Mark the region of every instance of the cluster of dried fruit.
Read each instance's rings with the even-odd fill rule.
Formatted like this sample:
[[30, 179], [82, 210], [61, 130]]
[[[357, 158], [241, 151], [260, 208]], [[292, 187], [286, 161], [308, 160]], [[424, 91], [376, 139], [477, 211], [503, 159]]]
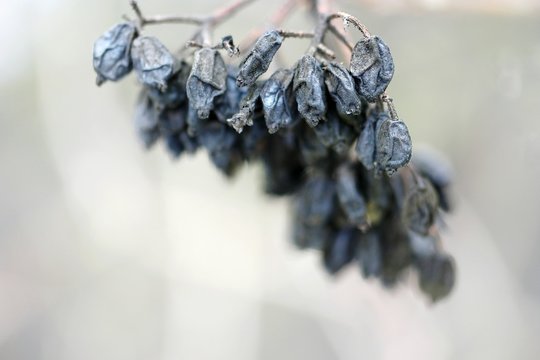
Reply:
[[174, 157], [204, 148], [215, 166], [228, 176], [232, 176], [244, 163], [257, 161], [263, 164], [266, 193], [278, 196], [291, 196], [294, 206], [292, 239], [298, 247], [322, 250], [325, 269], [333, 275], [355, 260], [365, 277], [378, 277], [386, 287], [396, 284], [409, 267], [418, 269], [420, 288], [434, 301], [446, 296], [454, 285], [454, 261], [442, 252], [438, 231], [441, 210], [449, 210], [448, 189], [450, 176], [433, 158], [423, 157], [409, 165], [412, 151], [411, 140], [405, 123], [399, 120], [392, 103], [385, 92], [395, 70], [389, 47], [378, 37], [367, 35], [354, 46], [348, 69], [313, 47], [290, 69], [279, 69], [265, 80], [261, 80], [288, 33], [280, 30], [271, 30], [260, 36], [238, 67], [227, 65], [219, 51], [237, 52], [231, 37], [225, 37], [219, 47], [201, 44], [188, 56], [178, 59], [156, 38], [142, 35], [136, 22], [126, 22], [115, 26], [97, 40], [94, 47], [94, 65], [99, 83], [118, 80], [134, 70], [142, 87], [136, 110], [135, 123], [138, 134], [148, 148], [161, 138]]

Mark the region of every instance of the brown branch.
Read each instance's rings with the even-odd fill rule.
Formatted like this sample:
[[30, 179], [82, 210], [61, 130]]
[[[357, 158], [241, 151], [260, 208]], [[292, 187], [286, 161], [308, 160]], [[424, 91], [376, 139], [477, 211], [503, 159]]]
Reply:
[[258, 0], [238, 0], [231, 4], [227, 5], [216, 11], [210, 16], [196, 16], [174, 15], [164, 15], [144, 16], [136, 0], [131, 0], [130, 4], [138, 19], [140, 26], [143, 27], [146, 25], [174, 23], [198, 25], [204, 28], [205, 27], [212, 29], [233, 16], [244, 7]]

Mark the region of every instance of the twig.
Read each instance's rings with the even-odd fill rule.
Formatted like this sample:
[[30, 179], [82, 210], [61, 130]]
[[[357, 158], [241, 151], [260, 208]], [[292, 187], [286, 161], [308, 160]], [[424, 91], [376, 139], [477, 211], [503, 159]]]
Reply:
[[386, 91], [380, 98], [381, 101], [386, 104], [390, 113], [392, 120], [399, 120], [399, 118], [397, 112], [393, 103], [393, 99], [387, 95]]
[[343, 19], [344, 25], [346, 28], [350, 22], [351, 23], [363, 34], [365, 38], [370, 38], [371, 36], [370, 32], [364, 24], [360, 22], [360, 20], [353, 16], [344, 12], [338, 12], [332, 14], [328, 16], [327, 21], [329, 22], [334, 19], [339, 18]]
[[342, 44], [346, 46], [346, 48], [350, 51], [352, 51], [354, 47], [343, 33], [338, 30], [334, 25], [330, 24], [329, 23], [328, 29]]
[[331, 60], [335, 60], [336, 58], [336, 56], [334, 52], [329, 48], [323, 44], [322, 43], [318, 45], [317, 50], [318, 52], [331, 59]]
[[279, 34], [285, 38], [313, 38], [315, 34], [313, 32], [295, 31], [278, 30]]

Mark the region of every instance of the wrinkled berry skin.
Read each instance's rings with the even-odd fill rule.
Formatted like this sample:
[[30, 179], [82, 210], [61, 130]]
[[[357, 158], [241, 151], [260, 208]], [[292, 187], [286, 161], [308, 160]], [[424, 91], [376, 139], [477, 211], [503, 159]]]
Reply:
[[454, 286], [456, 278], [454, 261], [448, 256], [441, 254], [437, 254], [430, 257], [418, 260], [417, 266], [420, 274], [420, 287], [424, 293], [430, 296], [431, 300], [435, 302], [447, 296], [451, 291]]
[[431, 184], [427, 181], [425, 179], [419, 178], [420, 184], [416, 186], [406, 197], [404, 201], [402, 213], [402, 220], [404, 224], [410, 230], [422, 235], [428, 235], [430, 228], [435, 222], [439, 205], [437, 195]]
[[318, 61], [311, 55], [305, 55], [296, 63], [293, 87], [295, 93], [298, 106], [298, 111], [310, 126], [315, 127], [320, 121], [325, 119], [326, 107], [326, 97], [323, 71]]
[[323, 251], [323, 260], [324, 266], [327, 272], [332, 275], [335, 275], [354, 259], [358, 233], [352, 228], [345, 228], [337, 232], [330, 242]]
[[358, 92], [367, 100], [371, 102], [376, 101], [379, 96], [383, 94], [392, 79], [394, 72], [394, 64], [392, 56], [388, 47], [379, 37], [375, 36], [359, 41], [354, 47], [350, 63], [350, 69], [352, 74], [358, 81]]
[[277, 30], [272, 30], [262, 35], [256, 42], [253, 48], [239, 66], [239, 73], [237, 77], [237, 85], [240, 87], [249, 86], [255, 83], [259, 77], [267, 71], [276, 53], [279, 49], [284, 39]]
[[281, 128], [289, 126], [293, 121], [290, 107], [291, 103], [290, 98], [290, 87], [292, 84], [293, 73], [289, 70], [279, 70], [270, 77], [265, 83], [261, 91], [260, 97], [261, 97], [267, 127], [270, 134], [276, 133]]
[[355, 151], [358, 158], [367, 170], [373, 170], [375, 166], [376, 135], [375, 131], [376, 131], [377, 116], [372, 113], [367, 118], [361, 130], [357, 143], [355, 147]]
[[345, 154], [350, 148], [357, 136], [357, 134], [351, 126], [342, 121], [335, 111], [329, 111], [327, 114], [327, 121], [320, 123], [315, 127], [313, 129], [319, 140], [324, 146], [331, 149], [341, 155]]
[[97, 75], [97, 81], [98, 85], [107, 80], [112, 81], [118, 81], [129, 73], [132, 69], [132, 63], [130, 54], [132, 43], [137, 34], [136, 27], [131, 23], [122, 23], [114, 26], [96, 40], [93, 50], [93, 65]]
[[226, 92], [227, 70], [224, 61], [220, 54], [215, 50], [208, 48], [203, 48], [195, 52], [193, 63], [192, 70], [187, 82], [187, 93], [191, 106], [198, 111], [198, 117], [202, 119], [207, 119], [210, 115], [210, 111], [214, 109], [214, 100], [219, 96]]
[[131, 52], [131, 57], [133, 62], [133, 66], [137, 74], [139, 82], [147, 86], [163, 90], [167, 88], [167, 82], [173, 75], [177, 69], [177, 61], [169, 51], [157, 38], [149, 36], [144, 36], [134, 39]]
[[361, 235], [358, 241], [355, 256], [359, 263], [360, 269], [364, 278], [368, 278], [380, 276], [382, 268], [382, 255], [381, 244], [379, 239], [379, 235], [377, 231], [372, 230]]
[[383, 118], [379, 118], [376, 127], [376, 148], [375, 159], [379, 171], [386, 171], [387, 175], [391, 175], [398, 169], [404, 166], [410, 161], [412, 154], [412, 142], [407, 127], [403, 121], [390, 119], [386, 113], [380, 113]]
[[364, 229], [368, 227], [366, 203], [363, 196], [360, 191], [353, 171], [348, 166], [341, 166], [337, 172], [336, 186], [337, 198], [342, 209], [345, 213], [350, 224], [354, 225], [362, 229]]
[[242, 163], [242, 156], [239, 146], [238, 136], [236, 132], [226, 125], [216, 121], [209, 121], [202, 126], [199, 135], [200, 142], [203, 147], [205, 147], [213, 164], [223, 173], [229, 177], [234, 175]]
[[359, 115], [362, 108], [362, 102], [356, 91], [355, 82], [348, 70], [343, 66], [335, 62], [331, 62], [326, 65], [324, 70], [325, 82], [329, 93], [336, 105], [337, 110], [340, 114], [351, 115]]
[[412, 143], [406, 124], [400, 120], [392, 120], [387, 112], [372, 112], [367, 118], [362, 129], [356, 145], [355, 151], [360, 161], [366, 169], [371, 170], [375, 169], [377, 173], [385, 172], [390, 176], [400, 168], [408, 164], [412, 155]]

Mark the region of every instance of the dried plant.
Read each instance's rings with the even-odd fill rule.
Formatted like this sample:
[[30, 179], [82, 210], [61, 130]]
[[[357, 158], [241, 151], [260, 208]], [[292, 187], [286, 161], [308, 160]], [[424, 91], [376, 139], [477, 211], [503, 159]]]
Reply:
[[[401, 120], [386, 90], [394, 74], [394, 62], [389, 48], [380, 37], [371, 35], [366, 26], [353, 16], [342, 12], [333, 12], [328, 1], [318, 0], [308, 2], [316, 22], [313, 31], [289, 31], [278, 28], [285, 17], [300, 4], [300, 0], [288, 0], [272, 19], [274, 28], [253, 30], [241, 44], [249, 50], [242, 54], [230, 35], [213, 42], [212, 35], [216, 27], [255, 0], [240, 0], [208, 16], [145, 16], [136, 2], [130, 2], [137, 17], [114, 26], [97, 40], [94, 46], [94, 64], [98, 84], [120, 80], [133, 70], [137, 75], [141, 88], [136, 110], [135, 127], [146, 148], [161, 140], [174, 157], [206, 149], [213, 164], [227, 176], [233, 176], [245, 162], [258, 162], [263, 164], [266, 194], [291, 197], [292, 202], [292, 241], [300, 248], [321, 250], [324, 267], [331, 275], [339, 273], [347, 264], [357, 262], [365, 278], [376, 277], [387, 287], [396, 285], [410, 267], [417, 270], [421, 289], [434, 301], [447, 296], [454, 285], [455, 267], [453, 259], [443, 251], [439, 233], [442, 212], [450, 209], [449, 188], [451, 175], [437, 158], [429, 154], [416, 154], [411, 164], [412, 144], [406, 124]], [[197, 30], [178, 56], [173, 54], [157, 38], [144, 35], [144, 29], [150, 24], [180, 23], [197, 25]], [[280, 68], [265, 79], [260, 78], [266, 73], [284, 41], [297, 38], [311, 41], [307, 51], [291, 68]], [[346, 27], [352, 25], [359, 30], [360, 38], [354, 46], [333, 22], [340, 18]], [[327, 37], [331, 33], [350, 59], [348, 64], [339, 63]], [[238, 67], [228, 64], [222, 53], [243, 58]]]

